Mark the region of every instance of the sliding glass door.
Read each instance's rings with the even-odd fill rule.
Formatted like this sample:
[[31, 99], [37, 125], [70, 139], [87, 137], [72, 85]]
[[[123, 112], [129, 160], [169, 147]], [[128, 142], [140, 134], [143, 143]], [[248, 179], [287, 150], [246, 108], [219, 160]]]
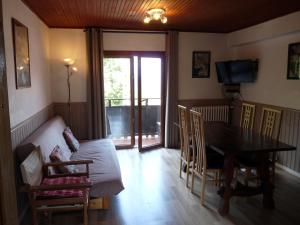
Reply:
[[157, 52], [105, 52], [104, 63], [104, 88], [106, 107], [107, 136], [112, 139], [117, 148], [127, 148], [138, 147], [140, 151], [160, 146], [163, 141], [163, 128], [164, 121], [162, 116], [164, 111], [164, 105], [162, 100], [163, 90], [163, 64], [164, 54]]
[[144, 54], [138, 57], [138, 89], [139, 129], [139, 141], [138, 146], [140, 150], [144, 150], [162, 145], [162, 108], [162, 93], [163, 75], [163, 59], [162, 55], [156, 54], [151, 54], [147, 53], [149, 54]]
[[107, 55], [104, 59], [104, 92], [105, 98], [106, 120], [106, 133], [107, 137], [112, 139], [115, 145], [119, 148], [132, 148], [135, 142], [134, 140], [133, 123], [134, 125], [133, 92], [133, 58], [123, 56]]

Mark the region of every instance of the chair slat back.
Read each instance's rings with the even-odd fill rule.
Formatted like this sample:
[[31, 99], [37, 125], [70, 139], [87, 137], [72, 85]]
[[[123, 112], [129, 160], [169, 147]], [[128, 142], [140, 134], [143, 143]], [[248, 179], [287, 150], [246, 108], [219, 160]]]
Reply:
[[279, 110], [274, 109], [270, 108], [265, 108], [264, 106], [262, 113], [260, 129], [260, 133], [271, 138], [278, 140], [280, 131], [281, 121], [281, 117], [282, 112]]
[[253, 129], [255, 113], [255, 105], [243, 102], [242, 105], [242, 109], [240, 123], [240, 127], [242, 128], [249, 129]]
[[193, 110], [191, 110], [190, 113], [191, 128], [192, 134], [193, 151], [194, 159], [194, 167], [199, 174], [202, 174], [206, 168], [207, 165], [206, 158], [205, 135], [204, 130], [204, 120], [201, 113]]
[[181, 156], [182, 156], [187, 160], [190, 154], [189, 153], [189, 143], [188, 124], [188, 120], [187, 109], [185, 106], [179, 105], [178, 106], [179, 125], [180, 134], [180, 138]]

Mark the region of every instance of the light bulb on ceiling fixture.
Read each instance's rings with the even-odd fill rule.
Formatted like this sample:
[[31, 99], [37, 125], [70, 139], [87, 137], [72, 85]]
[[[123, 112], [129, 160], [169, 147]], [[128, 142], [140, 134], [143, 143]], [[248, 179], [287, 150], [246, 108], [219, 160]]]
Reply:
[[161, 18], [161, 22], [164, 24], [168, 23], [167, 22], [167, 17], [163, 16]]
[[154, 13], [153, 16], [154, 21], [155, 20], [159, 20], [161, 16], [162, 15], [158, 13]]
[[151, 20], [152, 19], [148, 16], [147, 15], [144, 19], [144, 23], [148, 24]]

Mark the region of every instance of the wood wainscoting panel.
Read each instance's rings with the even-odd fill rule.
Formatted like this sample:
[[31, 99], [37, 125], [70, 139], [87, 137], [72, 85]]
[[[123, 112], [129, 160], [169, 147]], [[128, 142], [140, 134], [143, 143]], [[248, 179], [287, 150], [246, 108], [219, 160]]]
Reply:
[[88, 137], [88, 130], [87, 119], [88, 115], [87, 108], [87, 102], [73, 102], [75, 103], [71, 103], [71, 124], [68, 124], [69, 118], [69, 113], [68, 104], [66, 103], [54, 103], [54, 114], [57, 115], [62, 116], [62, 117], [67, 124], [67, 125], [71, 127], [72, 131], [76, 137], [77, 138], [81, 140], [87, 139]]
[[181, 105], [183, 105], [189, 108], [199, 106], [214, 106], [225, 105], [229, 105], [231, 100], [223, 98], [225, 99], [190, 99], [178, 100], [178, 104]]
[[52, 117], [53, 117], [53, 105], [51, 104], [43, 109], [37, 113], [19, 124], [11, 129], [12, 148], [13, 150], [21, 143], [31, 134], [43, 124], [47, 121]]
[[[280, 141], [297, 147], [297, 150], [295, 151], [282, 152], [278, 154], [278, 163], [283, 166], [296, 172], [300, 174], [300, 110], [298, 110], [276, 106], [265, 104], [247, 101], [244, 102], [256, 105], [256, 108], [254, 124], [254, 130], [259, 131], [260, 124], [262, 112], [263, 107], [273, 108], [278, 110], [282, 110], [282, 119], [279, 139]], [[234, 106], [232, 117], [233, 124], [239, 126], [239, 123], [241, 111], [241, 101], [237, 101], [233, 104]]]
[[298, 146], [296, 151], [282, 152], [279, 155], [279, 160], [278, 162], [282, 165], [299, 173], [300, 173], [300, 111], [296, 110], [284, 110], [283, 112], [281, 129], [280, 136], [279, 140], [294, 146]]
[[[20, 144], [29, 136], [42, 125], [50, 119], [53, 115], [53, 105], [51, 104], [40, 111], [34, 115], [22, 122], [13, 128], [11, 130], [12, 149], [15, 150], [18, 145]], [[18, 210], [18, 216], [21, 223], [24, 221], [24, 218], [28, 212], [29, 205], [27, 197], [25, 193], [18, 191], [23, 184], [22, 179], [20, 168], [20, 163], [16, 158], [15, 163], [15, 178], [17, 193], [16, 191], [17, 196]]]

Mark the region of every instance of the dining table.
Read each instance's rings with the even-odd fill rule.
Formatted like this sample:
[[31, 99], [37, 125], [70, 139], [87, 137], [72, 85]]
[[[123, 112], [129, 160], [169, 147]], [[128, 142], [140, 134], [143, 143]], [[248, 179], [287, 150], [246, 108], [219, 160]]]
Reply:
[[[263, 195], [263, 207], [271, 209], [275, 208], [273, 193], [275, 187], [273, 181], [270, 179], [269, 162], [270, 153], [285, 151], [291, 151], [296, 150], [296, 147], [289, 145], [263, 135], [253, 130], [245, 129], [222, 122], [205, 122], [205, 139], [207, 147], [223, 155], [224, 157], [224, 162], [223, 175], [224, 181], [218, 192], [221, 197], [220, 200], [219, 212], [222, 216], [229, 214], [230, 202], [230, 198], [234, 196], [249, 196], [261, 194]], [[260, 182], [260, 186], [254, 187], [246, 186], [233, 181], [234, 170], [237, 164], [237, 160], [239, 156], [246, 157], [254, 157], [256, 161]]]

